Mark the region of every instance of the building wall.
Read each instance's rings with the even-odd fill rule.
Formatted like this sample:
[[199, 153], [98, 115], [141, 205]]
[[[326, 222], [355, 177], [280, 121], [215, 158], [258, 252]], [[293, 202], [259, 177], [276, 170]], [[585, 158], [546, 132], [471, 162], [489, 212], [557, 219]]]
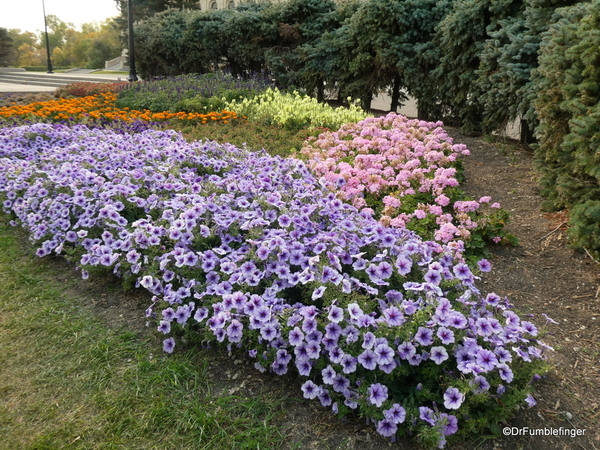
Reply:
[[[198, 4], [199, 3], [201, 10], [220, 9], [232, 9], [236, 7], [242, 3], [258, 3], [262, 0], [199, 0]], [[281, 3], [286, 0], [271, 0], [270, 3]]]

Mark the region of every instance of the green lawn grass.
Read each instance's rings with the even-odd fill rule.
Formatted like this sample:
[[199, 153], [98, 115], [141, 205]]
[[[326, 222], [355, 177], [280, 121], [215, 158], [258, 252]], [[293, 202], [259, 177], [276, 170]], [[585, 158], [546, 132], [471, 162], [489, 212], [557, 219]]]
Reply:
[[284, 440], [279, 429], [285, 395], [269, 393], [250, 398], [232, 395], [212, 395], [207, 372], [208, 363], [214, 354], [196, 349], [181, 350], [168, 357], [163, 356], [159, 340], [150, 333], [137, 334], [123, 327], [107, 325], [74, 295], [73, 284], [84, 282], [75, 275], [67, 282], [55, 260], [34, 257], [22, 233], [8, 225], [6, 218], [0, 218], [0, 388], [0, 450], [115, 449], [259, 449], [278, 448]]

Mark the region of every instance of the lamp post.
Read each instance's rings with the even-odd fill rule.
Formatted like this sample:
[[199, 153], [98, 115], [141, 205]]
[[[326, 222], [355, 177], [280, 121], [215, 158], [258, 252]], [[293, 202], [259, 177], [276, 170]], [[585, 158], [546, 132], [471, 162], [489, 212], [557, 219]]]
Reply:
[[134, 47], [134, 34], [133, 27], [132, 0], [127, 0], [128, 16], [128, 31], [129, 53], [129, 64], [130, 68], [128, 82], [134, 82], [139, 80], [136, 74], [135, 62]]
[[45, 34], [46, 39], [47, 61], [47, 73], [51, 74], [53, 73], [51, 59], [50, 46], [48, 37], [47, 24], [44, 0], [42, 0], [43, 12], [44, 16]]

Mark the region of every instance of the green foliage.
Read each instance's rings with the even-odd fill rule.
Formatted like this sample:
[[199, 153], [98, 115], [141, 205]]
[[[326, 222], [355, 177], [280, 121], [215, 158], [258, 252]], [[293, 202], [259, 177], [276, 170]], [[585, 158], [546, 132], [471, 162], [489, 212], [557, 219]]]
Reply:
[[[240, 79], [221, 72], [198, 75], [193, 74], [141, 82], [127, 85], [120, 92], [116, 104], [120, 108], [127, 107], [138, 110], [147, 109], [154, 112], [173, 111], [204, 112], [219, 111], [223, 109], [226, 102], [243, 97], [251, 97], [265, 90], [269, 83], [262, 78], [246, 79]], [[212, 105], [215, 109], [207, 110]]]
[[187, 28], [188, 21], [192, 19], [189, 14], [179, 10], [168, 10], [153, 17], [139, 24], [135, 29], [136, 40], [135, 53], [138, 71], [142, 78], [147, 79], [158, 76], [178, 75], [185, 72], [195, 72], [202, 73], [207, 71], [206, 65], [199, 62], [193, 70], [188, 67], [184, 68], [185, 62], [183, 56], [189, 54], [189, 49], [185, 48], [183, 37], [184, 33]]
[[188, 140], [214, 140], [220, 143], [229, 143], [241, 148], [245, 147], [254, 151], [266, 150], [270, 155], [288, 157], [300, 151], [304, 142], [308, 137], [317, 135], [321, 130], [289, 130], [276, 126], [272, 126], [251, 122], [238, 122], [225, 124], [205, 124], [198, 126], [187, 126], [180, 128]]
[[242, 100], [245, 98], [252, 98], [259, 93], [257, 93], [249, 89], [227, 89], [210, 97], [204, 96], [197, 96], [190, 99], [183, 100], [177, 104], [176, 109], [187, 112], [204, 113], [226, 109], [227, 104], [233, 101]]
[[482, 53], [479, 71], [479, 99], [483, 106], [483, 125], [486, 130], [502, 129], [510, 122], [521, 119], [522, 133], [522, 140], [531, 140], [530, 132], [539, 124], [533, 106], [535, 95], [535, 86], [531, 79], [531, 72], [538, 66], [538, 52], [542, 35], [555, 20], [554, 12], [557, 8], [574, 4], [576, 0], [526, 0], [518, 9], [500, 21], [498, 30], [489, 33], [490, 37], [485, 43]]
[[589, 248], [596, 252], [600, 250], [599, 223], [596, 219], [600, 197], [600, 176], [598, 150], [600, 142], [600, 2], [596, 0], [559, 10], [560, 20], [544, 34], [540, 52], [539, 67], [535, 74], [537, 93], [535, 108], [540, 120], [538, 131], [540, 141], [535, 154], [542, 177], [543, 194], [547, 196], [547, 206], [560, 209], [571, 208], [571, 235], [576, 245]]

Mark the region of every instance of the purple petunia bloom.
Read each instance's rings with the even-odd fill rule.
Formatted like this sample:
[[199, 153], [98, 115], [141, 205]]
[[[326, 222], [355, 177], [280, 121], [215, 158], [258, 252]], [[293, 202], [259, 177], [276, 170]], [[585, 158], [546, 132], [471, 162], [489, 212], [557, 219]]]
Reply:
[[332, 365], [328, 365], [326, 368], [321, 371], [322, 378], [324, 383], [329, 385], [333, 384], [334, 378], [336, 374], [335, 370], [330, 366]]
[[382, 312], [383, 316], [389, 326], [400, 326], [405, 323], [406, 319], [400, 310], [396, 306], [392, 306], [388, 308], [385, 308]]
[[419, 327], [416, 334], [415, 335], [414, 340], [423, 346], [428, 346], [432, 344], [433, 342], [433, 332], [430, 328]]
[[406, 417], [406, 411], [400, 404], [394, 403], [390, 409], [384, 411], [384, 417], [389, 420], [396, 424], [400, 424], [404, 422]]
[[333, 378], [333, 382], [332, 384], [334, 391], [341, 393], [345, 391], [349, 386], [350, 382], [347, 378], [340, 374], [338, 374]]
[[434, 270], [430, 270], [425, 274], [424, 279], [425, 281], [430, 284], [437, 285], [442, 281], [442, 277], [439, 271]]
[[472, 274], [469, 268], [466, 264], [462, 263], [458, 263], [460, 264], [455, 265], [453, 269], [453, 271], [456, 277], [461, 280], [466, 281], [470, 281], [472, 278]]
[[354, 357], [349, 354], [345, 354], [342, 358], [340, 362], [343, 367], [342, 371], [346, 374], [349, 374], [355, 372], [357, 365], [357, 358]]
[[321, 392], [318, 396], [322, 406], [330, 406], [332, 403], [332, 399], [330, 395], [328, 390], [324, 388], [321, 388]]
[[332, 322], [337, 324], [338, 323], [343, 320], [344, 316], [344, 310], [336, 305], [332, 305], [329, 310], [328, 319]]
[[532, 407], [536, 405], [537, 403], [533, 396], [530, 394], [529, 393], [525, 399], [526, 404], [527, 402], [528, 407]]
[[474, 392], [477, 393], [481, 393], [489, 390], [490, 386], [489, 382], [487, 380], [484, 376], [480, 375], [477, 375], [472, 381], [472, 383], [475, 387]]
[[314, 383], [310, 379], [303, 384], [301, 388], [304, 394], [304, 397], [308, 399], [313, 399], [317, 397], [321, 392], [321, 388]]
[[437, 332], [437, 336], [439, 337], [443, 345], [448, 345], [454, 342], [454, 333], [453, 331], [449, 329], [444, 327], [440, 327]]
[[313, 366], [309, 359], [303, 359], [301, 360], [297, 360], [296, 363], [296, 367], [298, 371], [298, 373], [302, 376], [309, 376]]
[[456, 388], [450, 387], [445, 391], [444, 396], [444, 406], [448, 409], [458, 409], [464, 401], [465, 396]]
[[368, 389], [369, 401], [378, 407], [381, 407], [383, 403], [388, 397], [388, 389], [386, 386], [379, 383], [376, 383], [371, 385]]
[[303, 342], [304, 337], [304, 333], [297, 327], [294, 328], [294, 329], [290, 331], [288, 336], [289, 342], [292, 346], [297, 346]]
[[164, 334], [168, 334], [169, 333], [171, 329], [171, 325], [169, 321], [164, 320], [159, 322], [159, 326], [157, 328], [158, 331]]
[[449, 358], [447, 351], [444, 347], [440, 346], [436, 346], [431, 348], [430, 353], [430, 359], [434, 361], [438, 365], [445, 361]]
[[458, 421], [456, 416], [445, 413], [440, 413], [439, 417], [439, 421], [442, 425], [443, 434], [446, 436], [452, 435], [458, 431]]
[[379, 358], [377, 354], [371, 350], [367, 349], [361, 353], [358, 357], [358, 361], [365, 369], [370, 370], [374, 370], [377, 364], [378, 358]]
[[323, 294], [326, 289], [326, 287], [325, 286], [321, 286], [319, 287], [313, 291], [312, 296], [311, 295], [312, 300], [315, 300], [322, 297]]
[[490, 272], [492, 268], [490, 263], [489, 261], [485, 259], [480, 259], [477, 264], [480, 271], [483, 272]]
[[513, 379], [514, 375], [512, 371], [508, 365], [504, 363], [502, 363], [496, 366], [498, 372], [501, 379], [508, 383], [511, 383]]
[[408, 342], [404, 342], [398, 346], [398, 351], [400, 358], [407, 360], [408, 359], [412, 357], [416, 354], [416, 349], [412, 343]]
[[163, 343], [163, 351], [167, 353], [172, 353], [174, 349], [175, 345], [175, 340], [171, 337], [169, 338], [164, 340]]
[[386, 343], [381, 343], [375, 346], [374, 351], [378, 356], [378, 365], [386, 365], [391, 363], [394, 359], [395, 353], [391, 347]]
[[397, 431], [397, 424], [391, 420], [385, 419], [381, 419], [377, 424], [377, 432], [381, 435], [385, 437], [390, 437], [395, 435]]
[[483, 349], [478, 349], [476, 356], [476, 362], [486, 373], [494, 369], [498, 363], [497, 357], [494, 353], [489, 350]]
[[412, 267], [412, 260], [409, 256], [400, 255], [396, 260], [395, 264], [397, 269], [400, 274], [400, 275], [405, 276], [411, 271]]
[[431, 408], [422, 406], [420, 407], [419, 408], [419, 418], [433, 426], [435, 425], [435, 417], [434, 412]]

